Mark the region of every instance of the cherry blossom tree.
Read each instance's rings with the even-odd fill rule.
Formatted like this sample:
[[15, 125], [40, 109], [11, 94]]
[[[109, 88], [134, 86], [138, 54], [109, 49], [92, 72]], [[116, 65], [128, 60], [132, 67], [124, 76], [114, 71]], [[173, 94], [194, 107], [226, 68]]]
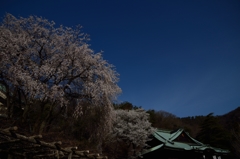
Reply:
[[[7, 13], [0, 27], [0, 82], [6, 86], [9, 93], [7, 93], [8, 98], [13, 97], [18, 97], [19, 103], [25, 103], [20, 107], [24, 107], [23, 120], [30, 110], [37, 106], [35, 102], [40, 103], [40, 107], [44, 107], [48, 103], [50, 113], [56, 106], [64, 107], [68, 106], [69, 102], [75, 100], [75, 110], [73, 116], [78, 117], [81, 113], [81, 103], [87, 102], [94, 106], [102, 106], [106, 112], [106, 118], [110, 115], [112, 102], [121, 91], [117, 84], [118, 80], [118, 75], [113, 66], [103, 59], [101, 52], [96, 53], [88, 46], [89, 36], [81, 31], [81, 25], [74, 28], [66, 27], [62, 26], [56, 27], [54, 21], [49, 21], [41, 17], [33, 16], [26, 18], [21, 17], [17, 18]], [[10, 111], [11, 106], [8, 106]]]
[[121, 146], [120, 145], [125, 148], [125, 154], [127, 154], [127, 156], [120, 156], [119, 158], [127, 157], [131, 157], [133, 158], [137, 156], [143, 149], [146, 145], [146, 142], [149, 141], [150, 137], [154, 130], [155, 129], [151, 127], [151, 124], [148, 119], [149, 115], [146, 111], [142, 109], [137, 109], [127, 110], [117, 109], [119, 110], [115, 110], [115, 119], [113, 124], [112, 135], [113, 139], [112, 141], [117, 143], [117, 149], [119, 150]]

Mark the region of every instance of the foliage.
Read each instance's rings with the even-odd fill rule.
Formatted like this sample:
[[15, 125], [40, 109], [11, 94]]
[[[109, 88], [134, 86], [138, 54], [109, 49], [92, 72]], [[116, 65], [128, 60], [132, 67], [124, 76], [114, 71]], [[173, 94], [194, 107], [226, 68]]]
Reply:
[[191, 135], [192, 136], [195, 138], [199, 132], [200, 130], [200, 126], [202, 122], [203, 122], [206, 117], [202, 115], [203, 116], [193, 116], [189, 117], [191, 116], [181, 118], [181, 120], [184, 126], [185, 124], [185, 127], [184, 127], [186, 131], [188, 131]]
[[[146, 145], [146, 143], [149, 139], [149, 136], [153, 133], [154, 129], [151, 127], [151, 123], [148, 120], [148, 114], [142, 109], [138, 109], [126, 110], [118, 109], [114, 111], [116, 115], [113, 124], [113, 128], [111, 134], [111, 142], [113, 142], [115, 146], [115, 147], [112, 144], [112, 151], [116, 154], [117, 152], [121, 151], [121, 154], [125, 154], [127, 156], [118, 156], [118, 158], [123, 158], [136, 157]], [[113, 150], [114, 148], [115, 148], [117, 149]]]
[[[8, 116], [11, 117], [12, 115], [11, 111], [13, 106], [23, 107], [24, 111], [21, 119], [26, 120], [30, 112], [39, 106], [42, 113], [48, 113], [47, 116], [50, 116], [54, 110], [59, 110], [63, 107], [69, 106], [70, 101], [75, 101], [73, 116], [78, 117], [81, 115], [81, 103], [88, 103], [92, 106], [100, 106], [104, 107], [106, 120], [105, 124], [110, 126], [108, 120], [111, 114], [112, 102], [122, 90], [117, 86], [118, 76], [113, 66], [103, 59], [101, 53], [94, 53], [87, 43], [89, 39], [87, 35], [81, 32], [81, 26], [77, 26], [76, 29], [61, 26], [57, 28], [53, 27], [56, 24], [40, 17], [32, 16], [25, 18], [15, 18], [12, 14], [7, 14], [4, 19], [0, 28], [0, 83], [6, 86], [7, 90], [6, 93], [8, 101], [7, 103], [9, 112]], [[14, 101], [17, 101], [17, 104], [10, 104]]]
[[147, 113], [148, 113], [150, 117], [149, 119], [152, 124], [152, 126], [158, 128], [163, 129], [174, 130], [180, 128], [185, 128], [186, 131], [187, 126], [180, 120], [181, 119], [172, 114], [168, 112], [164, 111], [162, 111], [148, 110]]
[[232, 130], [233, 139], [235, 139], [232, 141], [232, 145], [234, 149], [235, 150], [233, 150], [235, 155], [239, 158], [240, 158], [240, 124], [238, 123], [239, 124], [235, 127], [236, 128]]
[[[74, 124], [73, 128], [74, 130], [72, 135], [73, 135], [81, 141], [82, 141], [86, 140], [90, 145], [95, 146], [93, 147], [99, 150], [97, 151], [102, 151], [102, 141], [105, 139], [106, 135], [112, 130], [108, 129], [107, 132], [105, 127], [103, 127], [103, 126], [106, 121], [101, 118], [104, 118], [105, 116], [105, 109], [104, 111], [103, 107], [94, 107], [84, 106], [83, 109], [83, 113], [80, 119], [79, 117]], [[111, 120], [113, 119], [109, 119], [107, 120]]]
[[155, 127], [159, 128], [172, 129], [176, 129], [176, 125], [173, 124], [175, 124], [179, 121], [177, 117], [174, 115], [168, 112], [164, 111], [160, 110], [162, 111], [148, 110], [147, 113], [149, 113], [150, 117], [150, 121], [153, 125]]
[[129, 110], [136, 109], [140, 109], [141, 107], [142, 106], [138, 107], [140, 106], [135, 106], [131, 103], [126, 101], [118, 104], [116, 102], [114, 105], [115, 110], [116, 109]]
[[229, 149], [230, 145], [229, 140], [230, 142], [231, 136], [230, 132], [226, 131], [222, 125], [220, 123], [218, 118], [214, 116], [213, 117], [213, 113], [208, 114], [205, 119], [201, 125], [201, 129], [196, 138], [200, 141], [206, 144], [208, 144], [212, 146], [228, 149]]

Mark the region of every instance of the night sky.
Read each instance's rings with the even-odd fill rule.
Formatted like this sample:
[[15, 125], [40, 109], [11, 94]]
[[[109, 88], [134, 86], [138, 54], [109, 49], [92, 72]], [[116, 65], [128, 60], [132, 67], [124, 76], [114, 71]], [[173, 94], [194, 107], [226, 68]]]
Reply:
[[122, 89], [122, 93], [118, 98], [118, 102], [122, 102], [127, 101], [137, 106], [141, 106], [145, 109], [163, 110], [172, 113], [179, 117], [202, 115], [206, 115], [212, 112], [216, 115], [222, 115], [240, 106], [240, 0], [152, 0], [150, 1], [144, 0], [66, 0], [0, 0], [0, 14], [1, 22], [6, 13], [10, 13], [17, 17], [27, 17], [31, 15], [41, 16], [51, 21], [56, 22], [56, 26], [62, 25], [70, 27], [74, 27], [79, 24], [83, 26], [83, 32], [88, 33], [91, 38], [90, 44], [92, 49], [96, 52], [103, 51], [103, 58], [115, 66], [120, 78], [119, 85]]

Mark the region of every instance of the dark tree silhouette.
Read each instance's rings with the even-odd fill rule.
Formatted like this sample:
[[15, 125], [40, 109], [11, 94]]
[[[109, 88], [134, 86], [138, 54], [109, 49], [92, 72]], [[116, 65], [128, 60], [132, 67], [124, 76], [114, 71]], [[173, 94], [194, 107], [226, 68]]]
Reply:
[[201, 129], [196, 138], [200, 141], [206, 144], [208, 144], [212, 146], [228, 149], [229, 149], [230, 145], [230, 140], [231, 136], [230, 132], [226, 131], [222, 125], [221, 125], [219, 120], [217, 117], [213, 116], [213, 113], [209, 113], [211, 114], [208, 114], [203, 122], [200, 127]]

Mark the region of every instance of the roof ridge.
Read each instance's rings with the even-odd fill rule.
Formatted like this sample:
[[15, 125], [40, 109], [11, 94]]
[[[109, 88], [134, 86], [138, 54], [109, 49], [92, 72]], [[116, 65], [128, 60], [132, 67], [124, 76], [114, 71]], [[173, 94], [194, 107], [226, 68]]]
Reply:
[[168, 139], [172, 141], [173, 140], [177, 138], [184, 130], [181, 128], [179, 129], [172, 134], [174, 135], [170, 135], [172, 136]]

